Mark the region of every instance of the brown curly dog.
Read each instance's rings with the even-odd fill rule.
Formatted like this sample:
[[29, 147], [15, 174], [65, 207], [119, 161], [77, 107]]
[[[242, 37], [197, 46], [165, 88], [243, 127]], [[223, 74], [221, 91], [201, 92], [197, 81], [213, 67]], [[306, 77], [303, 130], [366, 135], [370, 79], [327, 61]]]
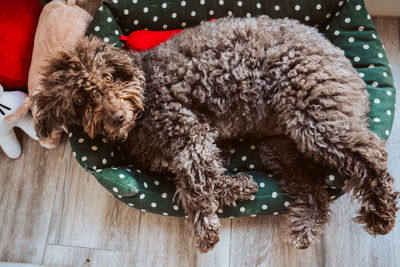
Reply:
[[225, 175], [220, 151], [215, 142], [246, 136], [260, 139], [262, 160], [282, 181], [282, 186], [295, 200], [290, 207], [290, 241], [295, 247], [306, 248], [329, 216], [329, 200], [324, 183], [324, 175], [319, 166], [334, 168], [347, 178], [345, 189], [361, 201], [361, 208], [355, 221], [364, 225], [364, 229], [372, 235], [389, 233], [395, 223], [397, 193], [392, 189], [393, 177], [388, 173], [385, 146], [377, 136], [368, 130], [367, 117], [369, 110], [368, 94], [364, 83], [340, 49], [336, 48], [315, 29], [288, 19], [272, 19], [263, 16], [255, 18], [218, 19], [184, 31], [163, 44], [149, 51], [129, 53], [94, 38], [83, 38], [75, 48], [64, 52], [50, 61], [42, 82], [45, 90], [31, 98], [39, 111], [36, 126], [39, 137], [48, 137], [52, 129], [79, 123], [90, 136], [101, 134], [113, 140], [127, 140], [125, 147], [135, 164], [152, 171], [168, 170], [176, 174], [177, 193], [187, 214], [197, 246], [203, 253], [213, 248], [219, 239], [218, 230], [220, 224], [215, 210], [224, 205], [235, 205], [236, 201], [249, 198], [258, 188], [248, 175], [240, 173], [233, 177]]

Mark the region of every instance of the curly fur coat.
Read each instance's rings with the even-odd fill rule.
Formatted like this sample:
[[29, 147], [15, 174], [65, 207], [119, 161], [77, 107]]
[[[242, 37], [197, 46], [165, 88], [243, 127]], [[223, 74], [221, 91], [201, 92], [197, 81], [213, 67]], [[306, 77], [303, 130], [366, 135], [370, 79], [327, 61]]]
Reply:
[[[37, 125], [39, 136], [46, 137], [52, 127], [74, 123], [82, 124], [87, 132], [92, 135], [101, 133], [113, 139], [126, 137], [129, 131], [128, 141], [125, 146], [135, 163], [146, 169], [157, 171], [169, 170], [176, 174], [177, 193], [187, 214], [198, 247], [203, 253], [212, 248], [219, 239], [218, 233], [219, 223], [216, 211], [222, 205], [235, 205], [236, 201], [249, 198], [258, 188], [248, 175], [240, 173], [234, 176], [225, 176], [218, 142], [244, 136], [256, 138], [261, 144], [260, 154], [264, 163], [282, 180], [282, 186], [295, 200], [290, 206], [289, 223], [290, 244], [305, 249], [329, 217], [329, 199], [323, 182], [324, 176], [312, 171], [320, 165], [336, 169], [347, 178], [346, 190], [362, 201], [359, 216], [355, 218], [371, 235], [386, 234], [394, 226], [397, 194], [392, 188], [393, 179], [387, 170], [387, 156], [384, 145], [377, 136], [368, 130], [367, 119], [369, 108], [368, 94], [364, 83], [340, 49], [335, 47], [313, 28], [288, 19], [272, 19], [262, 16], [257, 18], [219, 19], [184, 31], [163, 44], [147, 52], [129, 54], [93, 38], [82, 40], [77, 47], [62, 54], [51, 62], [43, 83], [46, 90], [33, 98], [41, 115]], [[296, 173], [292, 168], [293, 162], [301, 172]], [[305, 159], [305, 165], [299, 164], [301, 158]], [[54, 103], [55, 94], [58, 101]]]

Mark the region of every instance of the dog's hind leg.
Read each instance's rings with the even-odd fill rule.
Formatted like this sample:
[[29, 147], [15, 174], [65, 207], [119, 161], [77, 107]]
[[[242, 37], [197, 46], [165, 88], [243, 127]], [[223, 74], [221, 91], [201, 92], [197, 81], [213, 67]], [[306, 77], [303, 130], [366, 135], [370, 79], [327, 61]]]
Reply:
[[288, 207], [289, 211], [287, 218], [289, 224], [288, 233], [288, 241], [292, 246], [303, 249], [308, 247], [313, 239], [317, 236], [321, 229], [329, 220], [330, 205], [330, 200], [325, 183], [324, 177], [326, 169], [320, 166], [300, 153], [292, 140], [284, 136], [272, 136], [263, 139], [258, 145], [260, 158], [264, 166], [280, 180], [280, 186], [293, 200]]
[[[363, 95], [351, 88], [334, 81], [325, 81], [325, 85], [321, 81], [320, 86], [330, 87], [332, 90], [317, 90], [307, 93], [309, 97], [299, 100], [297, 96], [281, 98], [286, 104], [281, 103], [277, 108], [278, 120], [285, 131], [295, 142], [300, 151], [317, 162], [338, 170], [341, 174], [347, 178], [346, 187], [347, 192], [352, 191], [355, 198], [361, 200], [361, 208], [355, 221], [361, 224], [365, 224], [364, 229], [372, 235], [388, 233], [394, 227], [398, 193], [393, 191], [393, 177], [387, 172], [387, 155], [384, 144], [380, 141], [378, 137], [367, 128], [366, 120], [359, 117], [367, 114], [362, 114], [359, 102]], [[288, 101], [295, 101], [288, 105]], [[319, 93], [318, 97], [312, 95]]]

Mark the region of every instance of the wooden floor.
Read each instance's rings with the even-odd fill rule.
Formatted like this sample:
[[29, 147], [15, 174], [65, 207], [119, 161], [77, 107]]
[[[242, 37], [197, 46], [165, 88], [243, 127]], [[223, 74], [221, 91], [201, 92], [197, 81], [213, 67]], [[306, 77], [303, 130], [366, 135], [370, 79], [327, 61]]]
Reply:
[[[94, 178], [84, 172], [73, 159], [69, 145], [64, 145], [54, 150], [45, 150], [36, 143], [23, 136], [22, 140], [24, 155], [16, 161], [8, 159], [0, 151], [0, 261], [22, 262], [55, 266], [216, 266], [352, 266], [400, 266], [400, 218], [396, 227], [389, 235], [372, 238], [350, 220], [355, 214], [356, 203], [351, 203], [347, 195], [334, 202], [331, 223], [319, 240], [306, 250], [297, 250], [292, 248], [283, 241], [284, 228], [280, 216], [270, 216], [241, 219], [222, 219], [221, 241], [213, 251], [205, 255], [201, 255], [194, 249], [184, 220], [140, 212], [125, 205], [114, 199], [98, 184]], [[400, 18], [375, 18], [375, 23], [389, 55], [398, 88], [400, 88], [400, 53], [399, 36]], [[390, 157], [390, 172], [397, 178], [396, 187], [400, 190], [400, 110], [397, 106], [396, 121], [387, 147]], [[397, 97], [400, 104], [400, 92]]]

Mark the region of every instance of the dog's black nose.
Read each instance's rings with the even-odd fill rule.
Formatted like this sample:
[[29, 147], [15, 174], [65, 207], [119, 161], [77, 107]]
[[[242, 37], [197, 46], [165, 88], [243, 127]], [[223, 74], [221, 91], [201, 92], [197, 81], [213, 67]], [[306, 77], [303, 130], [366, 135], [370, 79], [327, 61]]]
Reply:
[[120, 110], [119, 110], [107, 120], [111, 126], [117, 126], [122, 124], [125, 120], [126, 116], [124, 111]]

